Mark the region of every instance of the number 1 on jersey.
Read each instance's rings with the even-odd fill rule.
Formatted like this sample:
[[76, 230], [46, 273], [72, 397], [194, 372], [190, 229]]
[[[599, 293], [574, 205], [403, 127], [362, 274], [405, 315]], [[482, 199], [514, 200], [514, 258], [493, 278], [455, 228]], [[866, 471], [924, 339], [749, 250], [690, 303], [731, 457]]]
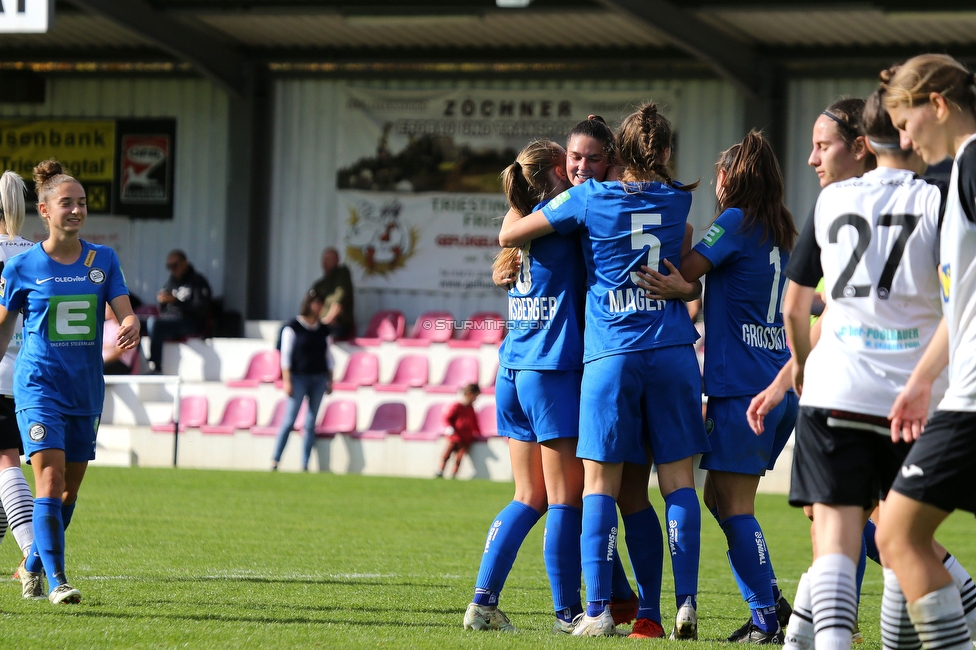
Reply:
[[[645, 246], [649, 248], [647, 255], [646, 267], [659, 271], [661, 241], [654, 235], [645, 231], [645, 226], [659, 226], [662, 222], [662, 214], [632, 214], [631, 244], [633, 250], [642, 250]], [[630, 272], [630, 279], [632, 283], [637, 284], [638, 276], [636, 272]]]
[[774, 274], [770, 294], [770, 299], [767, 314], [767, 323], [774, 323], [778, 306], [781, 311], [781, 304], [782, 297], [780, 293], [781, 263], [780, 252], [778, 246], [773, 246], [770, 252], [769, 260], [774, 269]]

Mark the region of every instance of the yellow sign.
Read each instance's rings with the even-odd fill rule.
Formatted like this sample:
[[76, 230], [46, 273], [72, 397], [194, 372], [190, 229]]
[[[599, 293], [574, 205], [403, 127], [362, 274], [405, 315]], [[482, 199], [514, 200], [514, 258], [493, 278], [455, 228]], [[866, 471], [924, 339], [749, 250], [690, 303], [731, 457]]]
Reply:
[[27, 180], [31, 179], [33, 167], [40, 161], [52, 158], [58, 160], [68, 173], [84, 183], [88, 181], [111, 183], [113, 179], [115, 147], [115, 122], [102, 120], [68, 120], [64, 121], [46, 120], [0, 120], [0, 168], [15, 171]]

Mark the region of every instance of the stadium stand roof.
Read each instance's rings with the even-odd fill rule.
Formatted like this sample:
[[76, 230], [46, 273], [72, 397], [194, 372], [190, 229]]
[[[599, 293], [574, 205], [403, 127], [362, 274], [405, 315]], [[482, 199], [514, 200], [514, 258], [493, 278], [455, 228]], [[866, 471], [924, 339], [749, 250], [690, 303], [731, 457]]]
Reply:
[[761, 96], [778, 75], [862, 75], [921, 51], [944, 51], [964, 60], [976, 60], [976, 5], [970, 0], [944, 0], [934, 4], [897, 0], [846, 2], [827, 0], [530, 0], [526, 8], [499, 7], [506, 0], [420, 0], [412, 3], [387, 0], [57, 0], [53, 29], [46, 34], [6, 34], [0, 40], [0, 71], [27, 70], [43, 73], [78, 73], [201, 74], [237, 96], [250, 96], [255, 78], [268, 74], [441, 77], [476, 76], [718, 76], [730, 80], [749, 96]]

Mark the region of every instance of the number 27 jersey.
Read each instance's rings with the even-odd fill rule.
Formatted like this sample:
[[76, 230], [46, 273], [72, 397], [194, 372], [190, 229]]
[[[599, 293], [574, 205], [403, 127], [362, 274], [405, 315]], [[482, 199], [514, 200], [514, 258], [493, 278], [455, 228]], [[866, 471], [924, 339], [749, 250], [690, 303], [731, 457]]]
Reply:
[[103, 365], [101, 351], [105, 303], [128, 293], [117, 256], [111, 248], [82, 241], [82, 251], [78, 260], [71, 264], [62, 264], [51, 259], [40, 244], [11, 259], [4, 268], [0, 282], [0, 303], [9, 311], [24, 310], [23, 344], [15, 365], [14, 394], [18, 409], [37, 407], [52, 407], [74, 416], [97, 415], [102, 411], [104, 395]]
[[[938, 222], [944, 199], [940, 187], [904, 170], [878, 168], [860, 177], [832, 184], [820, 192], [812, 224], [806, 224], [786, 272], [789, 278], [802, 286], [814, 287], [822, 269], [827, 307], [823, 320], [821, 337], [807, 361], [801, 405], [845, 410], [884, 417], [933, 336], [941, 317], [938, 274]], [[944, 377], [934, 390], [945, 391]]]

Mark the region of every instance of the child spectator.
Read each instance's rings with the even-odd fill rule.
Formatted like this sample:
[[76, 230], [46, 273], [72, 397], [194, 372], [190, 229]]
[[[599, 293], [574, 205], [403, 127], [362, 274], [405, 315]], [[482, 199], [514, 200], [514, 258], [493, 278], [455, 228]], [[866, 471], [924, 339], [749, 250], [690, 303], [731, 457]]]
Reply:
[[480, 428], [473, 404], [480, 393], [480, 389], [477, 384], [467, 384], [461, 391], [461, 400], [449, 407], [444, 416], [444, 421], [448, 438], [448, 443], [442, 458], [439, 470], [435, 476], [443, 479], [446, 466], [452, 454], [456, 454], [453, 473], [453, 477], [457, 475], [462, 459], [476, 436], [480, 435]]

